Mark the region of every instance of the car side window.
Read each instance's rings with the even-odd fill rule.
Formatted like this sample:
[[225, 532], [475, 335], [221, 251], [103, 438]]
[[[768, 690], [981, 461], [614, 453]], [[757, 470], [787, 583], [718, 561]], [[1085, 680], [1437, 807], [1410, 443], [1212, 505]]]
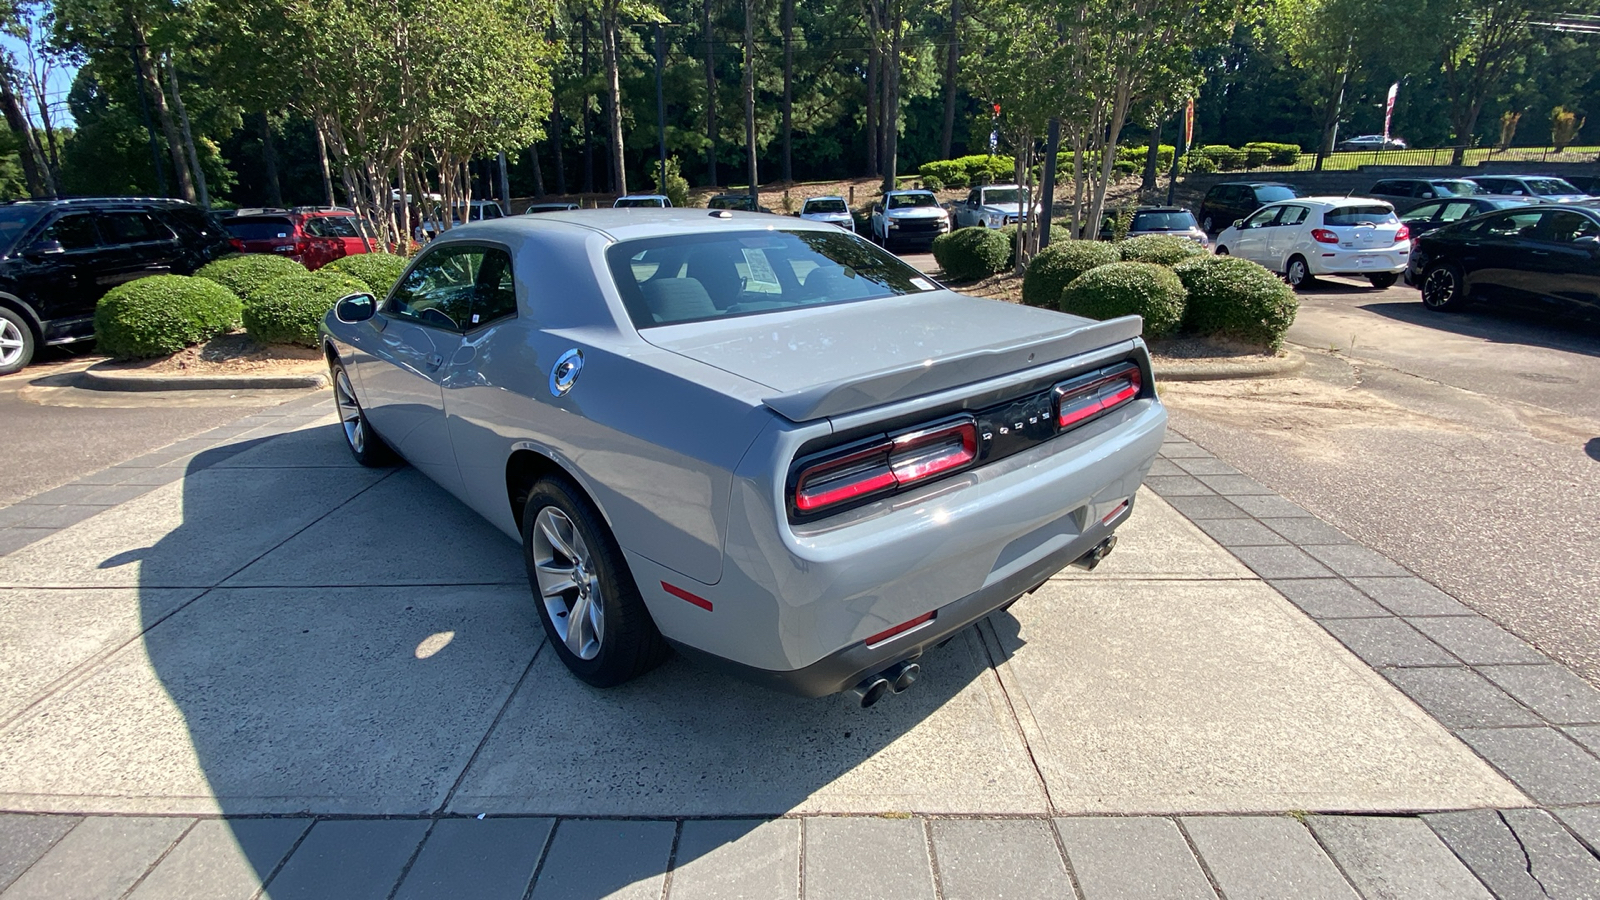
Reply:
[[39, 241], [56, 241], [67, 251], [90, 249], [101, 244], [92, 214], [82, 213], [63, 216], [47, 227], [40, 236]]
[[1296, 206], [1286, 206], [1276, 224], [1280, 226], [1289, 226], [1298, 225], [1304, 222], [1309, 212], [1308, 208]]
[[975, 206], [979, 205], [979, 192], [976, 190], [972, 190], [966, 198], [966, 203], [970, 206]]
[[1421, 204], [1401, 216], [1401, 221], [1407, 224], [1432, 221], [1441, 210], [1443, 204], [1434, 202]]
[[1246, 218], [1242, 227], [1246, 229], [1268, 227], [1276, 224], [1276, 220], [1283, 211], [1282, 207], [1273, 207], [1258, 211]]
[[356, 220], [349, 216], [327, 216], [310, 219], [306, 222], [306, 230], [319, 237], [338, 238], [357, 238], [361, 237], [354, 224]]
[[1582, 214], [1569, 211], [1559, 211], [1546, 214], [1543, 222], [1542, 237], [1546, 240], [1562, 243], [1571, 243], [1583, 238], [1593, 238], [1600, 237], [1600, 225]]
[[391, 293], [383, 309], [387, 315], [457, 332], [468, 331], [516, 312], [516, 302], [509, 255], [499, 248], [457, 244], [437, 248], [417, 263]]
[[111, 244], [130, 244], [154, 242], [174, 239], [175, 235], [165, 226], [148, 213], [132, 211], [101, 213], [100, 226], [107, 242]]
[[1458, 221], [1469, 217], [1474, 214], [1475, 204], [1467, 201], [1458, 201], [1445, 204], [1440, 208], [1436, 207], [1439, 213], [1438, 218], [1441, 223], [1448, 223]]
[[1373, 186], [1371, 193], [1375, 194], [1394, 195], [1398, 193], [1396, 183], [1388, 181], [1380, 181]]
[[1478, 234], [1497, 237], [1511, 237], [1532, 236], [1536, 233], [1540, 220], [1544, 216], [1539, 211], [1510, 213], [1489, 218], [1475, 229]]
[[514, 316], [518, 310], [510, 254], [496, 248], [485, 248], [475, 283], [467, 330], [478, 328], [498, 320]]

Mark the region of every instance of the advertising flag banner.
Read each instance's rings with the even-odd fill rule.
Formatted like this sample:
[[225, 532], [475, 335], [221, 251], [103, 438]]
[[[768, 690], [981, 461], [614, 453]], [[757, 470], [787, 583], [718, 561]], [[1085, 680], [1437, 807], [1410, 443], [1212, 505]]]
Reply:
[[1191, 98], [1187, 104], [1185, 112], [1185, 131], [1184, 144], [1186, 149], [1193, 146], [1195, 115], [1195, 101]]
[[1387, 148], [1391, 132], [1392, 117], [1400, 84], [1397, 82], [1390, 86], [1387, 97], [1383, 134], [1383, 147]]

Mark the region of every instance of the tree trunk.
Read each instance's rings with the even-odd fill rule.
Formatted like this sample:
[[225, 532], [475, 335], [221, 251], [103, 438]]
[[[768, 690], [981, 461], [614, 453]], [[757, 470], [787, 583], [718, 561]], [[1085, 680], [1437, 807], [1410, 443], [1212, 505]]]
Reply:
[[512, 215], [512, 208], [506, 154], [501, 150], [497, 155], [498, 185], [500, 199], [503, 204], [503, 212], [507, 215]]
[[397, 178], [400, 192], [398, 225], [399, 237], [394, 252], [409, 255], [409, 248], [412, 238], [412, 228], [411, 213], [412, 199], [408, 181], [404, 153], [397, 162]]
[[1321, 171], [1325, 159], [1334, 149], [1338, 121], [1346, 88], [1348, 84], [1350, 72], [1347, 58], [1329, 82], [1330, 88], [1336, 80], [1338, 88], [1330, 90], [1328, 100], [1325, 106], [1317, 156], [1314, 166], [1314, 171]]
[[13, 74], [8, 67], [0, 70], [0, 101], [8, 125], [19, 143], [19, 155], [30, 197], [37, 199], [52, 198], [56, 195], [42, 160], [33, 131], [15, 91]]
[[1148, 147], [1141, 187], [1141, 191], [1153, 191], [1156, 186], [1156, 182], [1159, 165], [1159, 151], [1163, 120], [1158, 118], [1152, 129]]
[[168, 80], [172, 93], [173, 104], [179, 119], [184, 143], [193, 172], [198, 202], [204, 208], [210, 209], [210, 201], [204, 174], [193, 137], [190, 120], [183, 104], [175, 67], [169, 58], [166, 62]]
[[876, 0], [868, 0], [869, 15], [868, 30], [870, 45], [866, 78], [866, 103], [865, 120], [866, 142], [866, 174], [875, 176], [882, 173], [879, 161], [880, 131], [878, 115], [878, 106], [880, 95], [879, 83], [881, 74], [878, 17], [876, 13]]
[[747, 160], [747, 176], [752, 203], [759, 208], [755, 111], [754, 32], [754, 0], [744, 0], [744, 99], [746, 126]]
[[1074, 239], [1083, 237], [1082, 206], [1084, 191], [1084, 185], [1082, 177], [1084, 148], [1084, 135], [1081, 125], [1073, 131], [1073, 168], [1072, 173], [1074, 189], [1074, 195], [1071, 219], [1071, 233]]
[[135, 58], [142, 87], [147, 93], [156, 110], [157, 117], [165, 136], [181, 199], [193, 203], [197, 198], [188, 167], [184, 162], [182, 146], [152, 59], [142, 23], [130, 11], [126, 16], [134, 42]]
[[900, 102], [899, 92], [900, 74], [900, 58], [902, 39], [902, 21], [898, 0], [887, 0], [885, 8], [893, 19], [889, 30], [890, 42], [884, 66], [885, 84], [882, 124], [884, 135], [883, 165], [884, 173], [883, 190], [889, 191], [897, 188], [897, 163]]
[[[269, 206], [281, 208], [284, 204], [280, 182], [277, 157], [270, 122], [266, 113], [260, 112], [257, 124], [262, 143], [262, 161], [266, 176], [267, 198]], [[323, 168], [324, 180], [328, 179], [324, 152]], [[320, 130], [318, 134], [320, 143]]]
[[1128, 73], [1119, 73], [1113, 100], [1109, 127], [1102, 135], [1097, 129], [1097, 139], [1100, 143], [1100, 172], [1088, 220], [1090, 227], [1097, 228], [1104, 211], [1105, 196], [1115, 164], [1116, 149], [1131, 101]]
[[610, 171], [614, 191], [619, 194], [627, 194], [621, 111], [620, 107], [622, 100], [620, 85], [618, 49], [618, 29], [619, 3], [614, 0], [607, 0], [603, 10], [604, 19], [602, 23], [603, 63], [605, 68], [608, 122], [608, 142], [610, 146]]
[[951, 4], [949, 34], [946, 50], [944, 81], [944, 105], [940, 149], [940, 159], [951, 159], [955, 120], [960, 50], [959, 29], [961, 14], [960, 0], [952, 0]]
[[35, 72], [30, 71], [29, 79], [40, 117], [40, 123], [45, 134], [45, 143], [40, 154], [42, 158], [47, 151], [48, 156], [46, 163], [53, 184], [59, 177], [61, 164], [60, 159], [60, 137], [54, 127], [46, 99], [44, 86]]
[[539, 199], [545, 196], [545, 188], [537, 143], [529, 148], [534, 185], [534, 198]]
[[706, 107], [706, 132], [708, 141], [707, 158], [708, 185], [714, 186], [718, 185], [716, 108], [717, 102], [717, 84], [714, 63], [714, 40], [712, 0], [704, 0], [703, 9], [704, 20], [703, 33], [705, 44], [705, 72], [707, 96]]
[[1057, 160], [1060, 148], [1061, 126], [1059, 119], [1053, 118], [1049, 120], [1042, 176], [1040, 205], [1041, 217], [1038, 228], [1039, 239], [1037, 244], [1041, 250], [1050, 244], [1056, 180]]
[[[567, 194], [563, 149], [564, 123], [560, 109], [559, 95], [552, 91], [552, 118], [550, 139], [552, 146], [555, 175], [556, 193], [563, 195]], [[543, 196], [544, 184], [537, 165], [535, 165], [536, 187], [539, 196]], [[536, 160], [539, 153], [536, 146], [531, 150]]]
[[[591, 124], [592, 120], [589, 98], [585, 95], [582, 114], [583, 150], [583, 163], [584, 169], [582, 185], [583, 193], [594, 193], [594, 167]], [[582, 40], [581, 73], [587, 89], [587, 80], [589, 76], [589, 19], [586, 14], [582, 21]]]
[[794, 0], [783, 0], [782, 17], [784, 60], [782, 121], [782, 181], [786, 184], [793, 182], [792, 161], [792, 90], [793, 58], [792, 35], [794, 24]]
[[324, 192], [324, 205], [331, 207], [336, 205], [326, 141], [326, 137], [319, 122], [314, 129], [316, 134], [319, 159]]

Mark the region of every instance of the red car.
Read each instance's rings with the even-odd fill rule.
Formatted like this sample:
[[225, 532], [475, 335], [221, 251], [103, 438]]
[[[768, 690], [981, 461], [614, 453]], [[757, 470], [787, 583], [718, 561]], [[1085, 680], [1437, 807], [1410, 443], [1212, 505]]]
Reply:
[[234, 250], [247, 253], [272, 253], [286, 256], [314, 270], [340, 257], [369, 252], [377, 243], [369, 237], [363, 239], [363, 223], [353, 211], [339, 208], [297, 209], [287, 211], [272, 211], [232, 217], [223, 222]]

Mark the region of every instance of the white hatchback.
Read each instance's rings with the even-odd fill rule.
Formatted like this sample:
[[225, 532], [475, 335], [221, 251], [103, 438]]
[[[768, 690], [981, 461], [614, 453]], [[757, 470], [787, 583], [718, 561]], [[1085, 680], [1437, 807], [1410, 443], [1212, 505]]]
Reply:
[[1276, 202], [1265, 206], [1224, 230], [1216, 239], [1216, 254], [1247, 258], [1281, 274], [1296, 290], [1306, 287], [1316, 276], [1335, 275], [1366, 278], [1377, 288], [1388, 288], [1406, 269], [1411, 247], [1409, 229], [1399, 220], [1391, 204], [1369, 198], [1311, 197]]

